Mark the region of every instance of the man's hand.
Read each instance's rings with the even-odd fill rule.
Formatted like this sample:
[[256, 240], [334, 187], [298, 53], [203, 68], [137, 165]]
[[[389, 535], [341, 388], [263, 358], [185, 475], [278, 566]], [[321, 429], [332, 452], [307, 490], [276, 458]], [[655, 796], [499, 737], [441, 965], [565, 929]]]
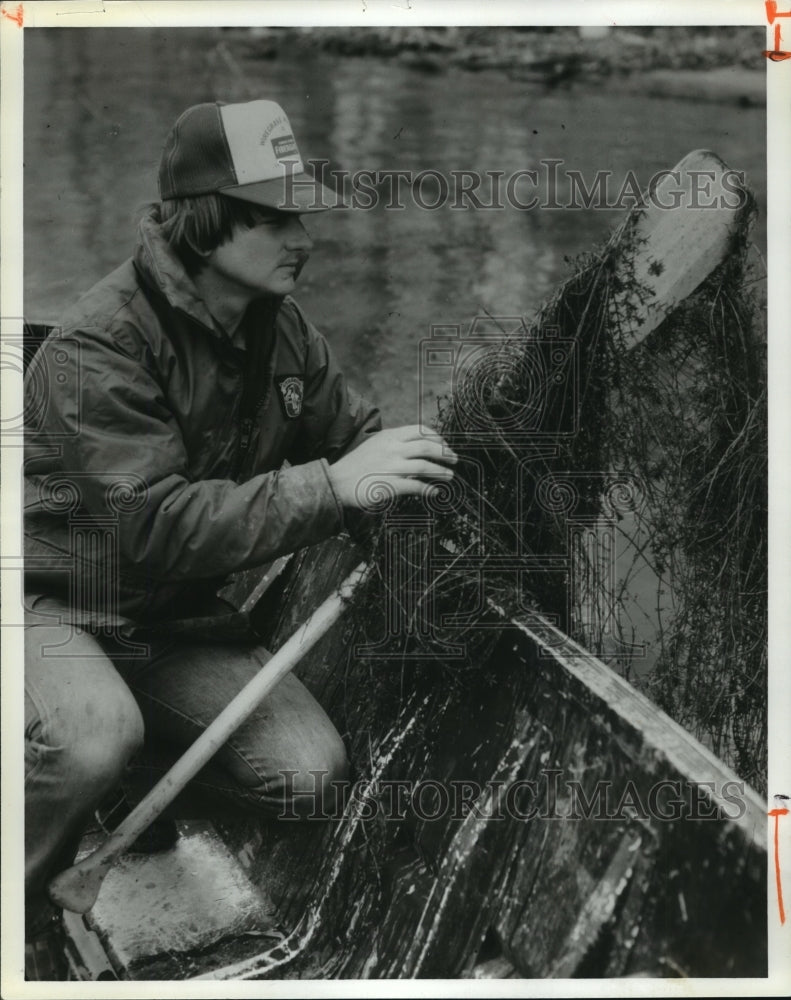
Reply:
[[414, 425], [381, 431], [367, 438], [365, 442], [330, 466], [330, 479], [336, 495], [343, 506], [370, 510], [376, 506], [375, 491], [370, 491], [370, 485], [378, 479], [398, 496], [410, 494], [423, 495], [433, 490], [432, 481], [450, 481], [454, 475], [452, 467], [458, 460], [456, 455], [436, 432], [424, 426]]

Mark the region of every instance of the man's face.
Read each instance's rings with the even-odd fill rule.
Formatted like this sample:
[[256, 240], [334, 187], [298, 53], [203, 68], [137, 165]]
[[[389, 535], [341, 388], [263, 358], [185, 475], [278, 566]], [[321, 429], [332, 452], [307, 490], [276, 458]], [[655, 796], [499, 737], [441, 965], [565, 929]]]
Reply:
[[233, 289], [241, 290], [256, 297], [267, 295], [283, 296], [292, 292], [312, 246], [312, 241], [305, 229], [298, 213], [273, 211], [270, 217], [250, 229], [236, 228], [233, 238], [218, 246], [208, 257], [205, 265]]

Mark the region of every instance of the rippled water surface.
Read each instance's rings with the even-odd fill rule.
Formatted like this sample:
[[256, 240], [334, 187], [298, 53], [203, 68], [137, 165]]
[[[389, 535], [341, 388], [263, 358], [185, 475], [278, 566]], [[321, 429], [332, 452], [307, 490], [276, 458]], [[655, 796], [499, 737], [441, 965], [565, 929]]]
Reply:
[[[764, 209], [764, 110], [630, 95], [627, 83], [615, 96], [580, 87], [548, 91], [493, 72], [474, 74], [458, 70], [428, 74], [393, 61], [304, 54], [261, 59], [254, 39], [245, 33], [202, 30], [38, 30], [25, 34], [25, 303], [28, 318], [55, 320], [62, 308], [131, 253], [137, 207], [156, 196], [156, 165], [164, 135], [184, 107], [205, 100], [243, 100], [266, 96], [284, 104], [305, 158], [328, 158], [334, 168], [349, 170], [503, 171], [506, 177], [526, 167], [539, 170], [539, 198], [546, 198], [544, 159], [562, 160], [558, 201], [564, 203], [564, 171], [577, 169], [590, 184], [597, 170], [610, 170], [616, 196], [629, 169], [644, 186], [656, 170], [671, 167], [693, 148], [711, 148], [735, 169], [744, 170]], [[588, 249], [616, 222], [618, 211], [588, 210], [422, 210], [406, 197], [404, 210], [336, 211], [309, 222], [317, 243], [297, 297], [334, 345], [355, 384], [380, 402], [389, 424], [416, 420], [421, 394], [425, 413], [435, 410], [436, 378], [420, 384], [419, 344], [434, 324], [467, 324], [477, 315], [530, 315], [569, 269], [563, 259]], [[759, 222], [758, 239], [765, 239], [765, 223]], [[425, 200], [435, 196], [427, 182]]]

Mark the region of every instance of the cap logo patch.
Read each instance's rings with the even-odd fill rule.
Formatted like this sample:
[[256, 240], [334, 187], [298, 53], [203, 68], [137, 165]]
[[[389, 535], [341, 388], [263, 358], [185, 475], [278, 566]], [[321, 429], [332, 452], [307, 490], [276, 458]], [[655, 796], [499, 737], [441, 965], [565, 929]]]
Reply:
[[282, 159], [287, 156], [298, 156], [298, 149], [293, 135], [286, 135], [271, 139], [274, 153], [277, 159]]
[[304, 383], [302, 377], [291, 375], [278, 378], [277, 383], [282, 405], [286, 416], [290, 419], [297, 419], [301, 414], [304, 391]]
[[271, 133], [277, 126], [285, 124], [286, 120], [285, 116], [279, 115], [271, 120], [267, 125], [260, 137], [259, 145], [264, 145], [264, 144]]

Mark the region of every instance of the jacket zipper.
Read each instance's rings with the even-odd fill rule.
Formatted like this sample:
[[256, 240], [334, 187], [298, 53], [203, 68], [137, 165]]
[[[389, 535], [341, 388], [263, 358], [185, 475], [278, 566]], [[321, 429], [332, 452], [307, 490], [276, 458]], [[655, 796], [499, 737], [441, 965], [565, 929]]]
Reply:
[[251, 418], [247, 417], [242, 419], [241, 426], [240, 452], [242, 456], [244, 456], [249, 446], [254, 424]]
[[271, 393], [271, 384], [272, 376], [270, 368], [266, 368], [263, 373], [264, 390], [257, 401], [252, 416], [243, 417], [240, 426], [240, 441], [235, 479], [248, 476], [255, 450], [254, 446], [258, 439], [254, 432], [268, 403]]
[[[243, 362], [242, 377], [242, 387], [239, 420], [239, 439], [233, 477], [238, 482], [248, 477], [258, 439], [255, 430], [271, 396], [274, 367], [274, 356], [276, 351], [275, 324], [273, 319], [269, 324], [269, 335], [271, 339], [268, 343], [264, 338], [257, 340], [255, 347], [249, 350]], [[254, 389], [249, 380], [252, 376], [263, 388], [258, 395], [254, 395]], [[260, 381], [256, 376], [260, 372]]]

